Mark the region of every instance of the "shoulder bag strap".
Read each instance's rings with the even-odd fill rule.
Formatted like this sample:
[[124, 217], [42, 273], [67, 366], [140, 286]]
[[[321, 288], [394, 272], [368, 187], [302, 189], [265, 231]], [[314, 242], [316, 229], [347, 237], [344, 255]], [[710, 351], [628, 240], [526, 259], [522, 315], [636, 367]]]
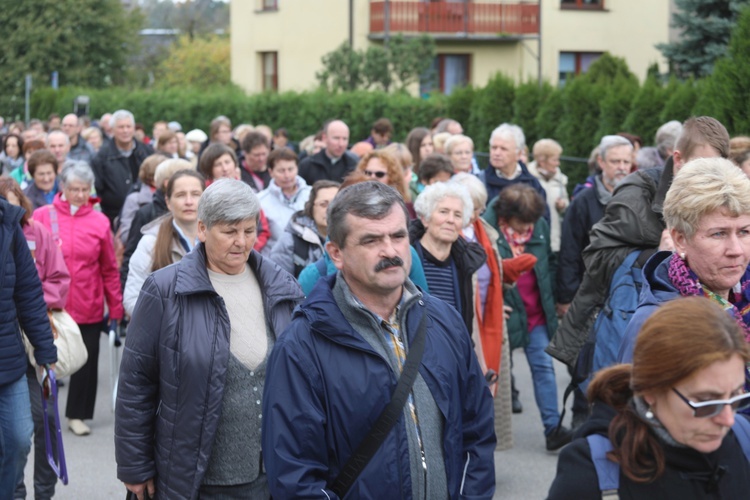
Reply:
[[53, 205], [49, 205], [48, 211], [50, 219], [51, 232], [54, 240], [56, 244], [60, 244], [59, 232], [59, 228], [57, 214], [56, 210]]
[[410, 393], [418, 372], [425, 346], [427, 310], [422, 315], [414, 341], [409, 347], [409, 351], [398, 383], [391, 400], [381, 413], [368, 434], [342, 469], [331, 488], [339, 497], [343, 498], [377, 451], [399, 418]]
[[608, 437], [597, 434], [591, 434], [586, 437], [591, 451], [591, 456], [597, 475], [599, 485], [602, 495], [602, 499], [608, 499], [615, 500], [619, 499], [619, 477], [620, 469], [619, 464], [613, 462], [607, 458], [606, 454], [614, 448]]

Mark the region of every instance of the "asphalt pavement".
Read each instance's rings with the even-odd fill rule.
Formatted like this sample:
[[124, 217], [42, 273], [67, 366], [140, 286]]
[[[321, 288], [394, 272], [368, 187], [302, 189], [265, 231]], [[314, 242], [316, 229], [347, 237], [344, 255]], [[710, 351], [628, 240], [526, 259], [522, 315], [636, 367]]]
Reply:
[[[60, 500], [97, 499], [122, 499], [125, 495], [125, 487], [116, 479], [116, 467], [114, 455], [114, 416], [111, 404], [110, 369], [109, 347], [106, 337], [102, 336], [100, 353], [98, 391], [94, 419], [86, 422], [92, 429], [91, 435], [80, 437], [73, 435], [65, 426], [64, 411], [67, 394], [67, 386], [60, 390], [60, 411], [63, 421], [63, 436], [70, 483], [66, 486], [58, 481], [55, 498]], [[544, 499], [555, 474], [557, 462], [557, 453], [546, 452], [541, 418], [535, 404], [529, 368], [522, 350], [515, 350], [514, 355], [514, 372], [524, 410], [522, 414], [513, 415], [514, 449], [495, 453], [495, 463], [497, 485], [495, 499]], [[558, 397], [560, 401], [569, 377], [563, 365], [555, 363], [558, 386]], [[27, 490], [32, 493], [33, 455], [32, 451], [25, 473]], [[569, 425], [569, 415], [565, 423]]]

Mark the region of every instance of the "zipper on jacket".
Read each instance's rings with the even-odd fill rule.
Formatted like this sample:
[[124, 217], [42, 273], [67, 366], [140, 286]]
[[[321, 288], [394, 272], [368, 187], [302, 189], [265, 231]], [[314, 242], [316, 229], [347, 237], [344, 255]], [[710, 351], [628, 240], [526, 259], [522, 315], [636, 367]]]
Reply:
[[460, 491], [460, 495], [464, 495], [464, 489], [466, 477], [468, 469], [470, 462], [470, 454], [471, 453], [467, 452], [466, 457], [466, 461], [464, 467], [463, 475], [462, 477]]

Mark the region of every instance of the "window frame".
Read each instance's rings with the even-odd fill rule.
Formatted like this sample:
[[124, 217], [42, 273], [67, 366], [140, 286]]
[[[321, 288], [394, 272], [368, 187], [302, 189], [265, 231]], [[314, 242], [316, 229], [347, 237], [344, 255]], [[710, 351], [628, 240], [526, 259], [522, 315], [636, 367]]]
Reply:
[[584, 3], [584, 0], [574, 0], [574, 2], [564, 2], [561, 0], [560, 5], [561, 10], [580, 10], [605, 11], [605, 0], [601, 0], [596, 4], [590, 4]]
[[[259, 53], [261, 66], [261, 85], [262, 91], [271, 91], [278, 92], [278, 51], [264, 51]], [[267, 78], [268, 76], [266, 70], [266, 56], [273, 56], [273, 72], [270, 76], [272, 81], [271, 87], [267, 87]]]
[[558, 85], [564, 85], [568, 83], [568, 79], [561, 78], [560, 65], [560, 57], [564, 54], [572, 54], [574, 57], [574, 63], [575, 71], [571, 73], [565, 73], [565, 75], [572, 74], [574, 77], [584, 73], [582, 70], [582, 57], [588, 55], [595, 55], [599, 57], [605, 52], [599, 51], [560, 51], [558, 54]]
[[260, 10], [264, 12], [273, 11], [278, 11], [279, 9], [278, 4], [278, 0], [261, 0], [261, 6]]

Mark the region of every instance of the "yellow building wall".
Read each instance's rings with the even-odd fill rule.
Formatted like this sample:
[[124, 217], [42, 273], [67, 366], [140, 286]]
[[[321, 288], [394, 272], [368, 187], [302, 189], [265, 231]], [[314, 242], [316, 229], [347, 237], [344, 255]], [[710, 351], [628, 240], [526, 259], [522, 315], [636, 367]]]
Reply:
[[[278, 91], [301, 91], [315, 89], [318, 84], [314, 74], [321, 69], [321, 57], [349, 39], [349, 2], [345, 0], [278, 0], [279, 10], [261, 12], [262, 0], [232, 0], [231, 17], [232, 80], [250, 93], [262, 91], [262, 77], [260, 52], [278, 52]], [[542, 75], [548, 81], [557, 85], [560, 52], [608, 52], [625, 58], [632, 71], [643, 81], [648, 65], [658, 62], [662, 71], [667, 71], [666, 62], [654, 45], [669, 40], [669, 0], [605, 0], [606, 11], [561, 10], [559, 0], [542, 0]], [[517, 81], [538, 78], [538, 41], [531, 39], [526, 41], [498, 43], [474, 42], [437, 42], [437, 52], [441, 54], [472, 54], [471, 84], [483, 86], [495, 73], [500, 72]], [[358, 50], [383, 41], [369, 41], [369, 0], [353, 0], [354, 48]]]
[[543, 74], [551, 83], [556, 84], [558, 80], [559, 56], [560, 52], [607, 52], [625, 59], [632, 72], [643, 82], [648, 68], [653, 63], [658, 63], [662, 72], [667, 72], [667, 61], [655, 47], [657, 43], [669, 42], [670, 4], [669, 0], [604, 0], [605, 11], [562, 10], [558, 0], [542, 0], [542, 62]]

